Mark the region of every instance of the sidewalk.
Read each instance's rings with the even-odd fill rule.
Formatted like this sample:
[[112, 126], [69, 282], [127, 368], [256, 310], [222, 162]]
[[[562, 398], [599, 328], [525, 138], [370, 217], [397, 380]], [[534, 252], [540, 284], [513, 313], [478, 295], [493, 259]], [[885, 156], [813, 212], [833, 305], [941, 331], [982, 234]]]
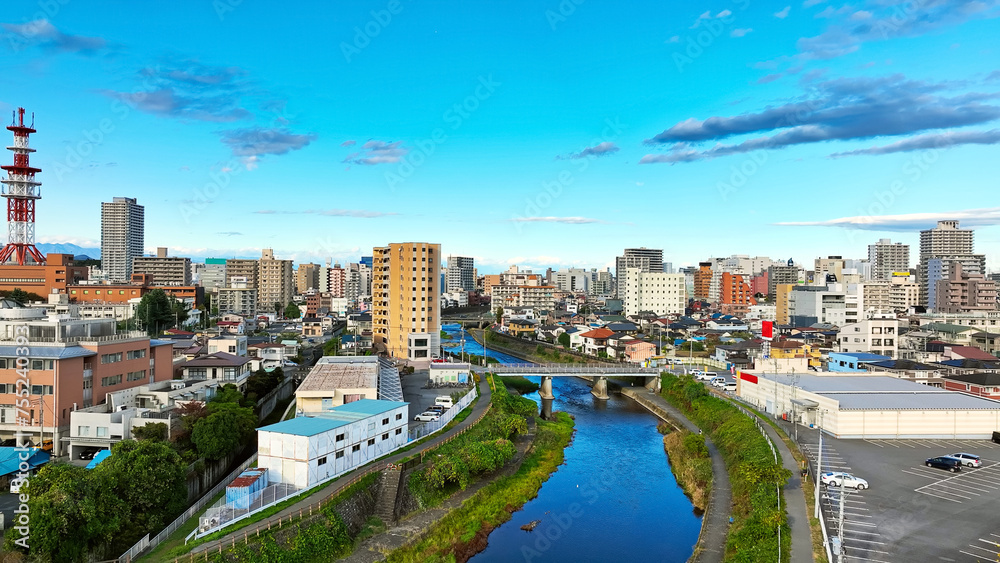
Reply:
[[791, 472], [791, 476], [783, 488], [783, 494], [785, 499], [787, 516], [792, 535], [791, 552], [791, 563], [810, 563], [814, 561], [813, 557], [812, 542], [809, 520], [801, 479], [800, 469], [790, 450], [773, 427], [767, 421], [757, 416], [777, 449], [782, 459], [783, 467]]
[[[732, 492], [727, 470], [721, 455], [709, 437], [704, 435], [706, 445], [712, 462], [713, 482], [708, 506], [702, 521], [702, 530], [697, 544], [700, 551], [695, 559], [696, 563], [720, 563], [724, 556], [732, 504]], [[700, 429], [658, 394], [649, 392], [643, 388], [623, 388], [622, 393], [632, 398], [661, 418], [665, 415], [674, 421], [679, 422], [688, 430], [694, 433], [701, 433]]]
[[309, 507], [322, 500], [336, 495], [350, 484], [354, 475], [371, 468], [373, 463], [379, 466], [384, 466], [389, 463], [394, 463], [418, 454], [423, 451], [434, 448], [455, 434], [474, 424], [482, 415], [491, 401], [491, 388], [485, 379], [479, 383], [480, 397], [469, 416], [450, 430], [440, 433], [417, 448], [382, 458], [354, 471], [342, 475], [336, 482], [322, 490], [304, 497], [299, 501], [277, 513], [250, 526], [239, 529], [219, 539], [201, 544], [193, 548], [190, 553], [195, 555], [224, 548], [233, 544], [234, 540], [241, 541], [247, 536], [254, 534], [259, 530], [265, 530], [304, 511], [308, 511]]

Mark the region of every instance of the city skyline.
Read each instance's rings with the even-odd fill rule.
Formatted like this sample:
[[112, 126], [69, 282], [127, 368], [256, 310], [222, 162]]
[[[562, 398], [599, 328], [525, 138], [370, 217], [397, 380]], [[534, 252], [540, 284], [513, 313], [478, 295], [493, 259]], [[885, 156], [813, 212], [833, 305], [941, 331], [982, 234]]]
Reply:
[[[720, 1], [709, 10], [641, 3], [642, 19], [615, 7], [570, 3], [498, 8], [457, 4], [367, 3], [328, 13], [317, 2], [285, 15], [292, 39], [281, 33], [266, 8], [226, 0], [149, 9], [105, 3], [12, 7], [0, 20], [0, 65], [12, 79], [0, 96], [0, 116], [22, 106], [36, 115], [32, 164], [41, 168], [36, 241], [100, 247], [100, 202], [128, 196], [146, 207], [146, 251], [167, 246], [173, 256], [211, 257], [258, 256], [263, 247], [295, 262], [352, 262], [388, 241], [440, 242], [443, 254], [474, 257], [480, 273], [500, 272], [508, 266], [610, 268], [624, 247], [660, 248], [675, 267], [692, 266], [712, 256], [761, 255], [807, 263], [820, 256], [866, 257], [868, 246], [885, 237], [917, 248], [920, 230], [952, 218], [977, 231], [975, 245], [993, 272], [1000, 247], [1000, 208], [990, 207], [1000, 84], [994, 44], [998, 3], [946, 2], [910, 9], [873, 2], [850, 7], [815, 1], [767, 7]], [[137, 18], [157, 18], [156, 30], [133, 26]], [[177, 36], [204, 39], [177, 47]]]

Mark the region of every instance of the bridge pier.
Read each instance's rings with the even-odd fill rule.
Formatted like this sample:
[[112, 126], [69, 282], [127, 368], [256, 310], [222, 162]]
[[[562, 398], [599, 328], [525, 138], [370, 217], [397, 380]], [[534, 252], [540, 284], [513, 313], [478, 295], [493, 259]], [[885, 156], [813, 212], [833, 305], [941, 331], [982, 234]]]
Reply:
[[540, 386], [539, 393], [539, 397], [544, 400], [549, 400], [554, 399], [554, 395], [552, 389], [552, 376], [542, 376]]
[[651, 376], [645, 378], [644, 386], [651, 392], [656, 393], [660, 392], [661, 380], [659, 376]]
[[607, 387], [607, 378], [603, 376], [599, 376], [595, 378], [594, 384], [592, 389], [592, 393], [597, 399], [606, 400], [610, 398], [608, 394]]

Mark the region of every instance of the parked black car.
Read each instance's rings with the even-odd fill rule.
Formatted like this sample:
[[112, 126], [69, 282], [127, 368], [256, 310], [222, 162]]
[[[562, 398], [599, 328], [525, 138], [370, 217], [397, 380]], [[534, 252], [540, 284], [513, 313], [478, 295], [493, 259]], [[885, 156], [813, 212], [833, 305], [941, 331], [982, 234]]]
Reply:
[[992, 441], [996, 443], [1000, 444], [1000, 432], [996, 431], [995, 430], [992, 434]]
[[961, 470], [962, 462], [961, 460], [948, 456], [942, 456], [927, 459], [925, 464], [929, 467], [934, 467], [949, 470], [953, 472], [957, 472]]

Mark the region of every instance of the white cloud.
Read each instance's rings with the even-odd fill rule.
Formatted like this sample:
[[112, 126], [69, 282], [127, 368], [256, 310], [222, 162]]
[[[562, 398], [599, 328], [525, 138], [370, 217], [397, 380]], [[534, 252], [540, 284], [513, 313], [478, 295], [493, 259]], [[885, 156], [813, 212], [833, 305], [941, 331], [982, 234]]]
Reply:
[[959, 220], [964, 227], [974, 227], [1000, 225], [1000, 207], [944, 212], [933, 212], [872, 216], [853, 216], [821, 221], [791, 222], [780, 222], [775, 224], [782, 226], [822, 226], [866, 230], [912, 232], [916, 230], [932, 228], [941, 220]]
[[738, 28], [731, 31], [730, 36], [737, 38], [743, 37], [748, 34], [754, 30], [751, 28]]
[[790, 5], [773, 14], [775, 15], [774, 16], [780, 19], [784, 19], [785, 18], [789, 15], [791, 6]]

